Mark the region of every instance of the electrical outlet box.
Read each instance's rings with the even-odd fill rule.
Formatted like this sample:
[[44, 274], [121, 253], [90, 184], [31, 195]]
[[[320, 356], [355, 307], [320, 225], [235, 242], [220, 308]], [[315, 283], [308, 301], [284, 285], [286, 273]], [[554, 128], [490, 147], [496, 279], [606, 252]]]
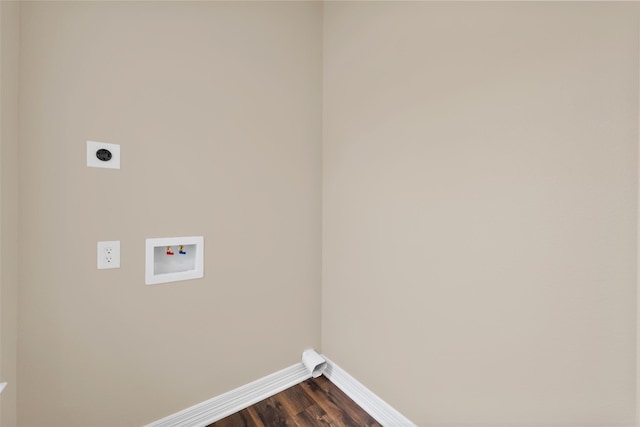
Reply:
[[97, 244], [97, 269], [107, 269], [120, 268], [120, 241], [99, 241]]
[[120, 169], [120, 145], [94, 141], [87, 141], [87, 166], [92, 167], [103, 168]]

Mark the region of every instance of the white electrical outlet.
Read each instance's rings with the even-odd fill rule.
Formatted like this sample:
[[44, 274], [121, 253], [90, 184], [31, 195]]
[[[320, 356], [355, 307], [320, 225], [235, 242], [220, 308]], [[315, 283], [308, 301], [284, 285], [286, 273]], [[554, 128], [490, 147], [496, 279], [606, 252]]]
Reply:
[[120, 241], [99, 241], [97, 244], [97, 269], [105, 269], [120, 268]]

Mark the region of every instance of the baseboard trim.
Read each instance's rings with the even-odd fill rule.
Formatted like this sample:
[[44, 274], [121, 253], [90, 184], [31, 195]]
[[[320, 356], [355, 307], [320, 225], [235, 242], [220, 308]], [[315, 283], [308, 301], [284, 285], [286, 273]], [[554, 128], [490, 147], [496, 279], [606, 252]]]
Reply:
[[[203, 402], [146, 425], [145, 427], [204, 427], [300, 383], [311, 378], [311, 371], [301, 362]], [[416, 425], [329, 359], [322, 354], [327, 363], [324, 375], [364, 410], [385, 427], [416, 427]]]
[[208, 400], [149, 424], [144, 427], [203, 427], [248, 407], [258, 402], [274, 395], [311, 377], [311, 374], [302, 363], [298, 363], [282, 370]]
[[386, 427], [416, 427], [416, 425], [378, 396], [325, 356], [323, 356], [327, 362], [327, 366], [324, 372], [325, 376], [353, 400], [357, 404], [381, 424]]

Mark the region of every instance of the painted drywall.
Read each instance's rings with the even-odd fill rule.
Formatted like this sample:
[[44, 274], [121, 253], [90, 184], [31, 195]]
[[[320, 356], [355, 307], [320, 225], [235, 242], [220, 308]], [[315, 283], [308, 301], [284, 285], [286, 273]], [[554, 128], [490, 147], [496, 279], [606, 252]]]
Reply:
[[638, 114], [638, 12], [635, 4], [582, 3], [330, 2], [324, 3], [323, 240], [322, 352], [420, 426], [535, 425], [635, 425], [636, 229]]
[[9, 383], [0, 396], [0, 426], [5, 427], [15, 427], [17, 423], [16, 399], [17, 395], [17, 305], [18, 283], [18, 178], [18, 94], [19, 66], [18, 49], [19, 7], [17, 2], [4, 1], [0, 3], [0, 381]]
[[[20, 13], [20, 220], [19, 379], [18, 413], [21, 426], [140, 426], [296, 363], [305, 347], [319, 347], [320, 330], [321, 72], [322, 12], [320, 3], [200, 2], [22, 2]], [[144, 285], [145, 237], [205, 236], [205, 279], [153, 286]], [[121, 171], [85, 167], [85, 140], [121, 144]], [[96, 241], [121, 240], [121, 269], [96, 270]]]

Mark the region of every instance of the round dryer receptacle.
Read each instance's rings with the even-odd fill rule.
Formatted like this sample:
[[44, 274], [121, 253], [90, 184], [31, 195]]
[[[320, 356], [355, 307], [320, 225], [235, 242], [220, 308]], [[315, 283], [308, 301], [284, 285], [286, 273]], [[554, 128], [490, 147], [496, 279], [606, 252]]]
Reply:
[[100, 149], [96, 151], [96, 157], [100, 160], [105, 162], [111, 160], [112, 156], [112, 154], [109, 150], [105, 149]]

